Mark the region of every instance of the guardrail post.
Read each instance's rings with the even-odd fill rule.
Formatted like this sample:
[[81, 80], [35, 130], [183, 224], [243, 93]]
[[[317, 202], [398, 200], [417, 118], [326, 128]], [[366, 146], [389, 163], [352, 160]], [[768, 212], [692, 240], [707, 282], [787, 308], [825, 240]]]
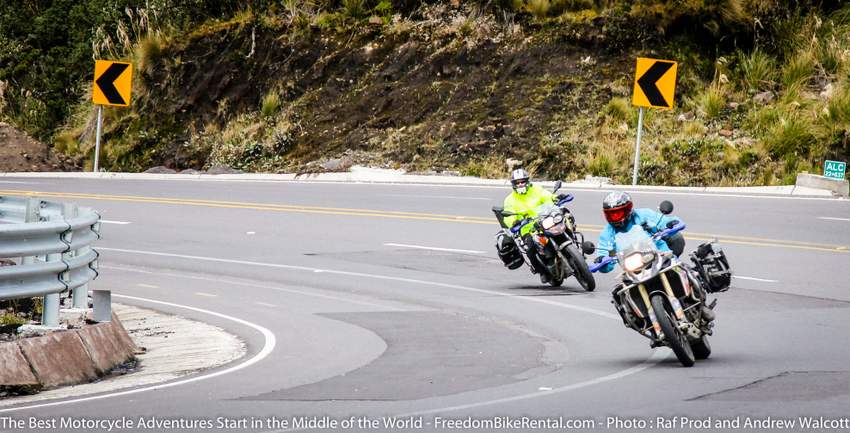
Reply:
[[[60, 294], [56, 293], [57, 294], [49, 294], [44, 296], [42, 308], [42, 325], [49, 327], [59, 327], [60, 298]], [[51, 257], [51, 259], [57, 260], [61, 260], [61, 254], [54, 255], [60, 257]], [[50, 256], [54, 256], [52, 253]]]
[[112, 315], [111, 304], [111, 291], [107, 290], [93, 290], [93, 318], [95, 322], [111, 322]]
[[[43, 297], [42, 306], [42, 325], [56, 328], [59, 324], [60, 294], [48, 294]], [[35, 197], [31, 197], [27, 199], [24, 219], [24, 223], [36, 223], [41, 221], [41, 200]], [[36, 256], [29, 256], [21, 258], [21, 265], [35, 264], [36, 260]], [[61, 254], [49, 254], [46, 260], [57, 260], [61, 261]]]
[[[74, 289], [73, 290], [73, 308], [78, 308], [83, 309], [88, 308], [88, 283]], [[63, 207], [62, 211], [64, 216], [67, 220], [77, 217], [79, 213], [77, 205], [72, 203], [63, 203]], [[81, 249], [77, 251], [72, 250], [67, 253], [69, 258], [75, 257], [80, 253], [85, 253], [86, 249]]]

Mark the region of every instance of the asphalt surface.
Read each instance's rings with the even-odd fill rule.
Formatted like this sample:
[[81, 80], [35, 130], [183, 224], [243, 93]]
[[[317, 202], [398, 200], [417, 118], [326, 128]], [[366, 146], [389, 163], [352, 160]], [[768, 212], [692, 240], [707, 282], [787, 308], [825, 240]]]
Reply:
[[[622, 325], [609, 301], [613, 275], [597, 275], [598, 290], [586, 294], [573, 279], [557, 290], [545, 287], [525, 269], [507, 271], [493, 253], [493, 239], [498, 226], [489, 209], [509, 191], [500, 188], [326, 183], [104, 180], [3, 178], [0, 195], [30, 192], [51, 200], [76, 202], [102, 211], [101, 276], [91, 287], [111, 289], [123, 301], [219, 325], [247, 341], [248, 357], [213, 372], [216, 376], [164, 388], [0, 410], [0, 431], [108, 431], [106, 420], [121, 421], [110, 431], [274, 431], [300, 428], [324, 431], [543, 431], [529, 422], [560, 421], [575, 431], [809, 431], [800, 422], [826, 420], [838, 424], [850, 416], [850, 201], [644, 192], [633, 194], [638, 207], [652, 207], [669, 198], [688, 227], [689, 250], [713, 235], [721, 239], [736, 275], [732, 290], [719, 295], [712, 358], [683, 369], [668, 348], [649, 349], [648, 341]], [[573, 212], [589, 240], [596, 241], [602, 222], [600, 203], [606, 191], [574, 191]], [[413, 422], [404, 429], [386, 426], [392, 418]]]

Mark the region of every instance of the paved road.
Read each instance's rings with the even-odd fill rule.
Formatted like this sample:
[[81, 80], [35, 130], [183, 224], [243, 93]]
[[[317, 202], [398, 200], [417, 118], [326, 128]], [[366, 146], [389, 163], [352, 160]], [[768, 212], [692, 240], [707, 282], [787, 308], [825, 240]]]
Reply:
[[[315, 424], [322, 430], [415, 431], [497, 431], [530, 431], [530, 425], [502, 429], [481, 422], [559, 419], [585, 430], [626, 431], [641, 427], [651, 431], [682, 431], [681, 424], [665, 426], [657, 420], [682, 422], [678, 417], [734, 423], [794, 420], [794, 428], [769, 431], [800, 431], [799, 417], [850, 418], [850, 269], [850, 201], [659, 193], [635, 193], [638, 206], [655, 207], [661, 199], [672, 199], [692, 238], [721, 237], [737, 275], [733, 289], [720, 296], [713, 357], [691, 369], [682, 368], [667, 348], [650, 350], [646, 340], [623, 327], [609, 302], [610, 275], [598, 276], [599, 290], [585, 294], [572, 279], [561, 289], [543, 288], [527, 270], [506, 271], [491, 250], [496, 224], [489, 210], [507, 192], [499, 188], [273, 182], [3, 179], [0, 195], [33, 190], [47, 198], [77, 202], [101, 210], [105, 221], [100, 247], [102, 276], [94, 285], [120, 295], [169, 302], [172, 306], [125, 298], [120, 300], [214, 323], [246, 339], [252, 364], [237, 371], [164, 389], [2, 412], [15, 420], [120, 419], [183, 423], [142, 429], [136, 425], [123, 431], [199, 431], [209, 425], [213, 431], [272, 431]], [[605, 191], [575, 191], [574, 213], [590, 239], [595, 240], [601, 225], [600, 203]], [[382, 422], [399, 415], [424, 425], [389, 429]], [[219, 312], [254, 325], [188, 310], [183, 305]], [[88, 426], [76, 430], [56, 425], [59, 431], [106, 431]], [[40, 430], [11, 428], [0, 418], [0, 431]]]

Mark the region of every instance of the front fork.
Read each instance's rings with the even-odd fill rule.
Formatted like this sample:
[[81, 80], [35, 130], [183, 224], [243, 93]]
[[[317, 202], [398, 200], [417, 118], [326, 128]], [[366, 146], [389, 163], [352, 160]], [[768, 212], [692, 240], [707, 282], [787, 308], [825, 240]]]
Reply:
[[[661, 280], [669, 301], [673, 308], [677, 320], [682, 320], [685, 316], [680, 303], [674, 293], [665, 273], [661, 273], [660, 276]], [[647, 310], [654, 330], [657, 336], [661, 336], [661, 328], [657, 319], [657, 315], [652, 306], [648, 293], [644, 284], [639, 284], [638, 288], [645, 305], [647, 306]]]

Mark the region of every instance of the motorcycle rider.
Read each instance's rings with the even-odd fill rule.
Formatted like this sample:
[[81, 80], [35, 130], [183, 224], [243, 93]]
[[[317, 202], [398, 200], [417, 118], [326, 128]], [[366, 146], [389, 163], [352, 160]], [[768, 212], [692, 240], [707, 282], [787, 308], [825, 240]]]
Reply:
[[[616, 256], [616, 245], [615, 238], [616, 234], [628, 232], [635, 225], [640, 225], [650, 236], [667, 228], [672, 228], [680, 222], [679, 218], [666, 215], [647, 208], [633, 209], [633, 201], [628, 193], [615, 191], [608, 194], [603, 201], [603, 213], [608, 224], [602, 231], [599, 238], [598, 253], [595, 263], [601, 262], [606, 256]], [[656, 247], [661, 251], [672, 251], [677, 257], [681, 255], [684, 248], [684, 236], [680, 233], [665, 238], [655, 239]], [[714, 312], [703, 305], [703, 316], [710, 321], [714, 319]], [[599, 270], [606, 274], [614, 269], [614, 263], [610, 263]], [[690, 267], [683, 261], [683, 266], [690, 271]], [[619, 289], [615, 288], [615, 292]]]
[[[505, 216], [504, 221], [509, 228], [519, 224], [526, 218], [533, 218], [537, 216], [536, 211], [537, 207], [544, 204], [555, 204], [559, 197], [540, 186], [531, 183], [529, 173], [521, 167], [512, 171], [510, 180], [513, 191], [504, 199], [503, 208], [505, 212], [515, 213], [515, 215]], [[523, 227], [520, 232], [527, 249], [526, 253], [532, 266], [533, 271], [541, 275], [541, 282], [545, 284], [549, 282], [548, 273], [538, 254], [537, 248], [531, 237], [532, 226], [530, 224]]]

